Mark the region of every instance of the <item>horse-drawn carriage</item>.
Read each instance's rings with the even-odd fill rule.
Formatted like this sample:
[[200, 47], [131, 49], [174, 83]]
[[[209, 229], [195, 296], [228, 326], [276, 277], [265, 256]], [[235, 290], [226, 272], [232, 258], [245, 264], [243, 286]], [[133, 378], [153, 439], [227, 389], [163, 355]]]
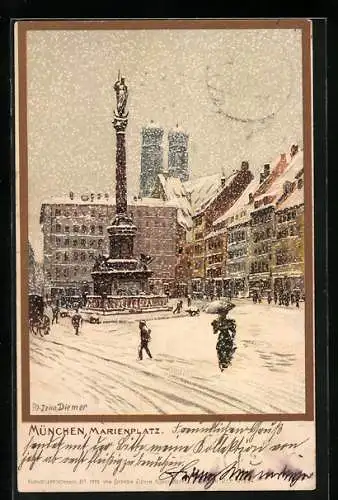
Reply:
[[29, 331], [35, 335], [39, 334], [41, 336], [48, 335], [50, 332], [50, 318], [44, 312], [44, 304], [43, 297], [39, 295], [31, 294], [29, 296]]

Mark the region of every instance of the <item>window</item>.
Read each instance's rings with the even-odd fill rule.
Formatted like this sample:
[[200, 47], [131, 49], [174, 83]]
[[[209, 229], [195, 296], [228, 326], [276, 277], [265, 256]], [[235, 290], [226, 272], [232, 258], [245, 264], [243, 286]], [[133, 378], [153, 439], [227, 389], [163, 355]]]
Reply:
[[87, 227], [84, 225], [82, 225], [81, 228], [81, 232], [83, 233], [87, 233]]
[[86, 259], [86, 255], [83, 251], [81, 254], [81, 261], [85, 261]]
[[80, 242], [81, 247], [85, 247], [86, 245], [86, 240], [85, 239], [81, 239]]
[[69, 226], [65, 226], [65, 232], [69, 232], [70, 229]]
[[56, 267], [55, 271], [55, 275], [56, 279], [59, 279], [60, 277], [60, 268], [58, 267]]
[[69, 241], [70, 241], [68, 238], [64, 240], [64, 244], [65, 246], [69, 246]]
[[73, 231], [74, 233], [78, 233], [79, 231], [79, 226], [75, 225], [73, 227]]
[[102, 248], [103, 242], [102, 238], [101, 240], [100, 238], [98, 241], [98, 248]]
[[55, 240], [56, 245], [58, 248], [61, 244], [61, 239], [57, 237]]
[[61, 225], [60, 224], [56, 224], [55, 231], [58, 233], [62, 232], [61, 231]]
[[90, 240], [89, 246], [93, 248], [96, 248], [96, 240], [92, 239], [94, 240]]
[[78, 252], [74, 252], [73, 255], [73, 259], [74, 261], [78, 261]]
[[65, 216], [68, 217], [70, 216], [70, 214], [69, 210], [66, 210], [65, 212]]
[[79, 240], [75, 239], [73, 241], [73, 247], [77, 247], [78, 245], [78, 241]]
[[96, 212], [93, 208], [91, 211], [91, 217], [94, 218], [96, 217]]
[[66, 267], [63, 271], [63, 273], [64, 277], [68, 277], [69, 275], [69, 269], [67, 268]]
[[103, 234], [103, 226], [99, 225], [101, 226], [98, 226], [98, 228], [99, 234]]
[[57, 261], [61, 260], [61, 255], [58, 251], [56, 254], [56, 259]]
[[64, 252], [64, 261], [69, 261], [69, 256], [68, 252]]
[[92, 225], [90, 228], [90, 230], [91, 234], [95, 234], [95, 225]]
[[61, 214], [61, 210], [59, 209], [55, 209], [55, 216], [60, 216]]

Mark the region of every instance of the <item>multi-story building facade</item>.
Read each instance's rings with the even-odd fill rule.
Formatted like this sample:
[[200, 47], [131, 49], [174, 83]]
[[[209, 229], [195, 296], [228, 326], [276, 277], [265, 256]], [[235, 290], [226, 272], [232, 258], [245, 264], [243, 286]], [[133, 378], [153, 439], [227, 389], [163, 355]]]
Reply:
[[169, 131], [168, 136], [168, 172], [170, 176], [179, 178], [183, 183], [189, 179], [188, 158], [188, 147], [189, 135], [181, 128], [177, 124], [175, 128]]
[[[251, 219], [250, 214], [253, 207], [254, 195], [262, 178], [260, 175], [260, 181], [256, 178], [252, 180], [242, 195], [229, 211], [214, 224], [224, 223], [226, 230], [227, 249], [225, 261], [225, 271], [223, 279], [224, 283], [224, 294], [230, 296], [247, 296], [249, 292], [249, 283], [248, 278], [250, 271], [249, 262], [251, 239]], [[264, 176], [268, 172], [265, 165]]]
[[278, 293], [284, 290], [291, 292], [296, 289], [302, 294], [304, 293], [304, 204], [303, 181], [303, 172], [299, 172], [291, 186], [286, 186], [286, 191], [277, 205], [275, 214], [276, 220], [276, 238], [273, 247], [273, 251], [274, 257], [273, 261], [272, 274], [274, 290]]
[[262, 296], [266, 295], [269, 290], [272, 291], [274, 286], [273, 271], [275, 264], [275, 257], [274, 246], [276, 239], [276, 206], [278, 206], [279, 199], [287, 196], [290, 191], [294, 178], [303, 167], [303, 153], [299, 151], [297, 146], [293, 145], [291, 149], [290, 155], [282, 154], [279, 160], [271, 173], [265, 178], [261, 179], [261, 183], [254, 196], [254, 206], [251, 212], [251, 219], [250, 223], [251, 227], [250, 263], [249, 286], [250, 291], [257, 290]]
[[[42, 204], [40, 219], [43, 235], [44, 261], [44, 277], [45, 295], [51, 298], [62, 295], [79, 295], [92, 292], [92, 284], [91, 273], [96, 257], [100, 254], [108, 254], [108, 237], [106, 229], [110, 224], [115, 214], [115, 207], [110, 202], [109, 196], [98, 195], [75, 197], [72, 192], [68, 198], [56, 199]], [[168, 202], [152, 199], [135, 199], [128, 204], [128, 210], [133, 219], [137, 229], [134, 245], [134, 254], [136, 258], [142, 253], [154, 257], [150, 268], [154, 271], [150, 281], [150, 289], [155, 292], [163, 292], [164, 283], [171, 285], [175, 278], [177, 228], [177, 208]]]
[[241, 195], [253, 178], [248, 162], [242, 162], [241, 168], [233, 173], [226, 179], [223, 175], [218, 189], [211, 198], [202, 204], [193, 217], [193, 242], [194, 246], [193, 265], [193, 281], [195, 284], [196, 292], [202, 291], [208, 295], [222, 295], [223, 291], [223, 287], [222, 274], [224, 276], [226, 251], [226, 232], [224, 229], [225, 224], [221, 221], [215, 225], [215, 221], [222, 215], [226, 213]]
[[150, 197], [153, 190], [158, 175], [163, 169], [163, 147], [162, 143], [164, 131], [163, 128], [151, 121], [150, 124], [142, 129], [141, 160], [140, 187], [140, 197]]

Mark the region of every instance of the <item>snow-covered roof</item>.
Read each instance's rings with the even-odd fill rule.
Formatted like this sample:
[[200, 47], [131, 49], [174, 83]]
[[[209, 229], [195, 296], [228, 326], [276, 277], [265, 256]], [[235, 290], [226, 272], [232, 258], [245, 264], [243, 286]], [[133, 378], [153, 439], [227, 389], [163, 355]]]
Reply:
[[296, 186], [289, 196], [279, 204], [278, 205], [278, 210], [284, 210], [293, 207], [298, 206], [304, 203], [304, 191], [303, 187], [299, 188]]
[[180, 127], [177, 123], [175, 127], [174, 127], [169, 130], [169, 134], [173, 134], [178, 133], [188, 135], [187, 133], [181, 125]]
[[192, 227], [192, 209], [191, 204], [189, 199], [189, 195], [180, 179], [175, 177], [159, 174], [158, 178], [161, 184], [168, 202], [172, 202], [171, 203], [178, 208], [177, 216], [177, 222], [189, 231]]
[[264, 196], [275, 196], [279, 195], [280, 196], [283, 192], [283, 186], [286, 181], [294, 182], [296, 176], [303, 168], [303, 152], [301, 149], [291, 160], [284, 172], [276, 178], [269, 188], [265, 191]]
[[202, 177], [192, 180], [185, 182], [184, 185], [188, 193], [190, 193], [192, 207], [194, 214], [196, 214], [207, 207], [214, 199], [225, 187], [229, 185], [231, 181], [237, 172], [233, 172], [225, 179], [225, 183], [223, 186], [221, 185], [222, 177], [224, 177], [222, 173], [219, 173], [207, 176]]
[[[66, 196], [53, 196], [46, 199], [41, 202], [41, 205], [72, 205], [100, 206], [115, 206], [115, 198], [116, 197], [112, 196], [108, 198], [103, 197], [98, 199], [96, 197], [92, 202], [91, 199], [83, 198], [80, 196], [74, 197], [72, 200], [70, 197], [65, 195]], [[128, 205], [133, 206], [153, 206], [158, 207], [165, 206], [176, 207], [176, 204], [169, 200], [165, 201], [161, 199], [144, 197], [145, 198], [131, 197], [127, 201]]]
[[152, 120], [150, 120], [150, 122], [143, 128], [146, 129], [163, 129], [163, 127], [157, 123]]
[[242, 194], [230, 208], [227, 212], [226, 212], [215, 221], [212, 225], [217, 225], [222, 222], [236, 215], [242, 211], [247, 210], [252, 207], [248, 205], [249, 199], [249, 195], [250, 193], [254, 194], [257, 189], [259, 185], [259, 178], [254, 178], [248, 185]]

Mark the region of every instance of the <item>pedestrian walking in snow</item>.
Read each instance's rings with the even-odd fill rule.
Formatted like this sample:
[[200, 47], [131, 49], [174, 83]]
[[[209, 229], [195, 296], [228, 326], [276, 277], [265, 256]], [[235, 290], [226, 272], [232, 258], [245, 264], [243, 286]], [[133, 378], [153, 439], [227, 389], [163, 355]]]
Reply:
[[139, 355], [139, 360], [143, 360], [143, 348], [147, 354], [149, 358], [152, 358], [148, 345], [151, 340], [151, 331], [147, 326], [145, 321], [141, 320], [139, 323], [140, 337]]
[[219, 367], [222, 372], [230, 365], [234, 354], [237, 348], [235, 344], [236, 328], [236, 324], [235, 320], [226, 318], [228, 313], [235, 305], [230, 303], [218, 309], [218, 318], [214, 320], [211, 324], [213, 328], [213, 333], [218, 335], [216, 346], [216, 350], [217, 354]]
[[272, 298], [271, 293], [272, 292], [268, 291], [267, 296], [267, 301], [269, 305], [272, 301]]
[[274, 291], [274, 302], [276, 306], [278, 300], [278, 296], [277, 291]]
[[192, 296], [188, 295], [187, 300], [187, 307], [190, 308], [191, 304], [191, 297]]
[[60, 310], [58, 305], [54, 305], [52, 308], [52, 323], [53, 325], [55, 320], [55, 323], [58, 323], [58, 321]]
[[180, 313], [183, 306], [183, 302], [181, 299], [178, 303], [177, 301], [176, 307], [173, 311], [173, 314]]
[[82, 322], [82, 318], [77, 309], [74, 315], [73, 315], [71, 320], [75, 333], [75, 335], [79, 335], [79, 329]]

